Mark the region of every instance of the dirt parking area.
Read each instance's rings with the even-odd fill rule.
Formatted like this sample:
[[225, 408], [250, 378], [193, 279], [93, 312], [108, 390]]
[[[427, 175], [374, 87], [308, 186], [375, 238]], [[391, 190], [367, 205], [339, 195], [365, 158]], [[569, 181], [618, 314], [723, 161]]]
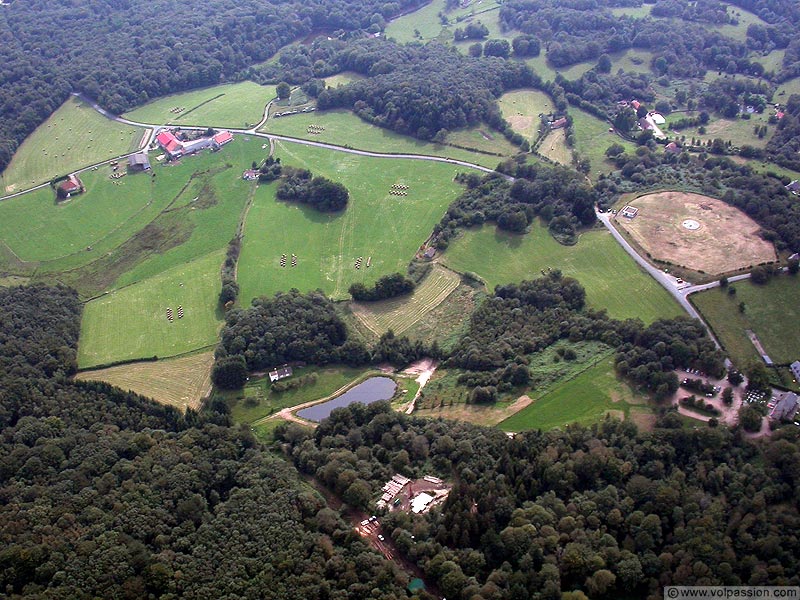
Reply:
[[645, 195], [630, 201], [629, 205], [638, 208], [638, 213], [632, 220], [617, 214], [616, 221], [653, 259], [661, 260], [696, 271], [714, 275], [737, 270], [777, 259], [774, 246], [758, 236], [759, 225], [744, 213], [720, 200], [699, 194], [669, 191]]

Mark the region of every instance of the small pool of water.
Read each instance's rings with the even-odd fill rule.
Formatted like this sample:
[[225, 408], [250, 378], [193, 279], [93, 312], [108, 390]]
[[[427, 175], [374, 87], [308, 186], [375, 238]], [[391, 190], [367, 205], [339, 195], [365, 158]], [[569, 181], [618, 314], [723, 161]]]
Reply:
[[325, 402], [298, 411], [297, 416], [311, 421], [318, 422], [329, 416], [334, 409], [347, 406], [355, 402], [359, 402], [366, 405], [378, 401], [391, 399], [396, 389], [397, 385], [394, 380], [388, 377], [372, 377], [357, 385], [341, 395]]

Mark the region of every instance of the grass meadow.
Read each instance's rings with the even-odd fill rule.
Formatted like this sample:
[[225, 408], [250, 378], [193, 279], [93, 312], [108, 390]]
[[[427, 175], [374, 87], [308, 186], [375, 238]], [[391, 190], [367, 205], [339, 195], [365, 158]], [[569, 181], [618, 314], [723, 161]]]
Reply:
[[600, 174], [615, 170], [615, 165], [606, 159], [605, 152], [608, 147], [615, 143], [621, 144], [628, 151], [635, 150], [635, 145], [624, 140], [615, 134], [608, 131], [609, 127], [608, 123], [580, 109], [574, 107], [569, 109], [569, 114], [572, 116], [575, 142], [575, 150], [581, 155], [589, 159], [591, 168], [590, 175], [595, 180]]
[[[78, 352], [78, 364], [80, 368], [87, 368], [115, 361], [153, 357], [169, 357], [208, 346], [216, 342], [221, 319], [217, 309], [217, 298], [221, 289], [220, 267], [224, 259], [224, 251], [217, 251], [189, 263], [180, 265], [149, 279], [102, 296], [87, 303], [84, 308]], [[170, 324], [166, 315], [167, 308], [173, 308], [174, 320]], [[183, 307], [184, 317], [179, 319], [176, 314], [178, 306]]]
[[542, 394], [532, 396], [532, 403], [499, 424], [500, 429], [514, 432], [537, 429], [548, 430], [576, 423], [587, 425], [601, 420], [608, 415], [622, 419], [634, 418], [631, 412], [643, 413], [651, 411], [645, 406], [646, 398], [639, 395], [626, 383], [616, 377], [612, 354], [607, 356], [574, 377], [563, 382]]
[[[157, 125], [172, 124], [176, 125], [245, 128], [261, 122], [266, 104], [276, 97], [275, 86], [262, 86], [250, 81], [236, 83], [220, 85], [163, 97], [148, 103], [125, 114], [124, 118], [137, 122], [150, 123]], [[172, 112], [176, 108], [184, 110]]]
[[362, 323], [369, 330], [378, 337], [390, 329], [399, 335], [403, 333], [440, 304], [459, 286], [460, 276], [453, 272], [436, 265], [411, 295], [375, 302], [351, 303], [351, 311]]
[[[749, 119], [733, 118], [734, 119], [718, 118], [710, 121], [705, 127], [706, 132], [701, 135], [696, 127], [683, 129], [679, 131], [671, 131], [665, 128], [665, 133], [673, 137], [684, 137], [690, 144], [692, 138], [706, 143], [718, 137], [726, 142], [730, 141], [735, 146], [749, 145], [759, 148], [763, 148], [775, 130], [776, 125], [768, 125], [768, 117], [773, 112], [768, 109], [761, 114], [752, 114]], [[697, 116], [700, 112], [681, 112], [679, 113], [672, 113], [666, 117], [667, 124], [684, 118]], [[763, 138], [759, 138], [754, 132], [754, 128], [767, 125], [767, 133]]]
[[11, 162], [0, 176], [0, 196], [46, 182], [56, 177], [68, 174], [86, 166], [119, 156], [137, 150], [146, 130], [110, 121], [78, 98], [71, 97], [24, 141], [14, 155]]
[[[421, 141], [368, 123], [349, 111], [341, 109], [300, 114], [278, 118], [270, 118], [261, 130], [269, 133], [328, 143], [345, 147], [377, 152], [392, 153], [409, 153], [446, 157], [462, 160], [494, 169], [503, 158], [451, 147], [447, 145]], [[308, 132], [310, 124], [324, 127], [324, 131], [318, 134], [312, 134]], [[501, 134], [491, 131], [495, 137], [505, 141]]]
[[522, 89], [505, 93], [499, 98], [498, 102], [502, 115], [509, 123], [514, 131], [522, 135], [531, 142], [537, 137], [540, 121], [539, 114], [546, 114], [553, 110], [552, 99], [543, 92], [532, 89]]
[[573, 156], [571, 149], [567, 146], [566, 139], [566, 129], [561, 128], [549, 132], [536, 149], [537, 152], [553, 161], [566, 166], [571, 166]]
[[544, 268], [560, 269], [565, 275], [578, 279], [586, 289], [588, 305], [596, 309], [606, 309], [612, 318], [639, 318], [647, 324], [659, 318], [666, 318], [683, 314], [682, 310], [673, 298], [633, 261], [606, 230], [593, 230], [583, 233], [575, 246], [564, 246], [555, 241], [544, 226], [535, 223], [528, 234], [516, 235], [503, 232], [493, 226], [485, 226], [465, 232], [452, 243], [442, 256], [442, 261], [451, 268], [460, 272], [470, 271], [478, 274], [485, 280], [490, 290], [497, 285], [539, 277]]
[[[245, 307], [255, 297], [295, 287], [303, 291], [321, 289], [335, 299], [346, 299], [348, 286], [357, 281], [370, 285], [381, 276], [394, 272], [405, 272], [407, 265], [452, 201], [461, 193], [461, 187], [452, 180], [460, 169], [443, 163], [365, 157], [279, 142], [276, 153], [285, 164], [304, 167], [343, 184], [350, 190], [350, 201], [345, 211], [326, 215], [300, 204], [275, 201], [275, 185], [259, 186], [247, 218], [239, 267], [240, 300]], [[410, 185], [407, 196], [389, 195], [390, 186], [396, 183]], [[298, 255], [298, 267], [280, 267], [280, 256]], [[358, 257], [363, 257], [363, 264], [358, 271], [353, 264]], [[365, 264], [371, 256], [371, 268]]]
[[461, 147], [474, 149], [480, 152], [487, 152], [499, 155], [499, 157], [494, 157], [494, 161], [498, 162], [504, 157], [512, 156], [516, 154], [520, 151], [518, 147], [511, 143], [500, 133], [484, 125], [480, 126], [460, 129], [449, 132], [445, 140], [449, 144], [453, 144]]
[[364, 79], [364, 76], [358, 73], [351, 71], [346, 71], [333, 75], [324, 78], [324, 80], [326, 87], [331, 88], [335, 88], [346, 85], [354, 81]]
[[779, 86], [774, 96], [774, 100], [779, 103], [785, 104], [791, 95], [800, 94], [800, 77], [796, 77], [786, 81]]
[[[800, 359], [800, 278], [785, 275], [773, 278], [767, 285], [759, 286], [744, 280], [729, 285], [737, 291], [732, 297], [726, 289], [718, 288], [691, 295], [691, 300], [712, 328], [736, 365], [743, 369], [751, 362], [761, 360], [758, 353], [747, 335], [746, 330], [754, 331], [770, 357], [775, 363], [786, 364]], [[739, 311], [739, 302], [746, 304], [744, 313]]]
[[184, 410], [188, 408], [199, 409], [202, 400], [211, 390], [211, 371], [214, 360], [213, 352], [207, 351], [169, 359], [132, 363], [95, 370], [83, 371], [76, 376], [77, 380], [103, 381], [124, 390], [128, 390], [153, 399], [161, 403], [171, 405]]

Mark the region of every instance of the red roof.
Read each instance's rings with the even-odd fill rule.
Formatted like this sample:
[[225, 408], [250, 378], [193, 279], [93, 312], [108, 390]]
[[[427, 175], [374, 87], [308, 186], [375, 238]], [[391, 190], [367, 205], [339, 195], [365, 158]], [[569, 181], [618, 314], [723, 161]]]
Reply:
[[233, 135], [228, 131], [224, 131], [214, 134], [213, 139], [217, 144], [222, 145], [229, 142], [233, 139]]
[[784, 116], [784, 112], [779, 111], [775, 113], [777, 114], [776, 115], [777, 119], [782, 119]]
[[172, 142], [178, 142], [177, 138], [171, 132], [167, 131], [163, 131], [157, 135], [156, 140], [158, 144], [165, 148]]
[[640, 104], [638, 100], [634, 100], [631, 102], [631, 106], [635, 109], [636, 109], [637, 111], [640, 106]]
[[167, 143], [164, 147], [165, 150], [170, 153], [173, 153], [177, 151], [182, 150], [182, 144], [178, 140], [173, 137], [173, 139]]

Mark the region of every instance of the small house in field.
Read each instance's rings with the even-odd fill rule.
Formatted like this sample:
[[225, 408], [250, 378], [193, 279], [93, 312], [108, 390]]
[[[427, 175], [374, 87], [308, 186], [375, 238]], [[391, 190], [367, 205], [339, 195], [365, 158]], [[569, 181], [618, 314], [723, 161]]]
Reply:
[[252, 181], [257, 180], [259, 176], [259, 172], [257, 170], [250, 169], [243, 171], [242, 178], [246, 181]]
[[128, 166], [131, 171], [143, 171], [150, 170], [151, 168], [148, 156], [144, 152], [140, 152], [129, 156], [128, 161]]
[[228, 131], [220, 131], [211, 138], [211, 145], [215, 150], [220, 148], [233, 140], [233, 135]]
[[682, 149], [675, 141], [671, 142], [665, 146], [665, 150], [667, 153], [674, 154], [680, 154], [682, 150]]
[[785, 186], [787, 190], [794, 194], [796, 194], [800, 193], [800, 181], [796, 180], [794, 180]]
[[71, 174], [57, 186], [57, 195], [61, 198], [68, 198], [72, 195], [82, 193], [85, 189], [81, 181], [76, 174]]
[[625, 206], [622, 210], [620, 214], [625, 218], [632, 219], [636, 217], [639, 209], [637, 207], [629, 206]]
[[436, 254], [436, 250], [437, 249], [432, 246], [426, 249], [424, 253], [424, 257], [429, 260], [434, 258]]
[[567, 121], [566, 117], [562, 117], [560, 118], [555, 120], [550, 123], [550, 129], [553, 130], [565, 127], [567, 123]]
[[289, 377], [293, 374], [291, 366], [284, 365], [273, 370], [268, 373], [271, 382], [275, 382]]

